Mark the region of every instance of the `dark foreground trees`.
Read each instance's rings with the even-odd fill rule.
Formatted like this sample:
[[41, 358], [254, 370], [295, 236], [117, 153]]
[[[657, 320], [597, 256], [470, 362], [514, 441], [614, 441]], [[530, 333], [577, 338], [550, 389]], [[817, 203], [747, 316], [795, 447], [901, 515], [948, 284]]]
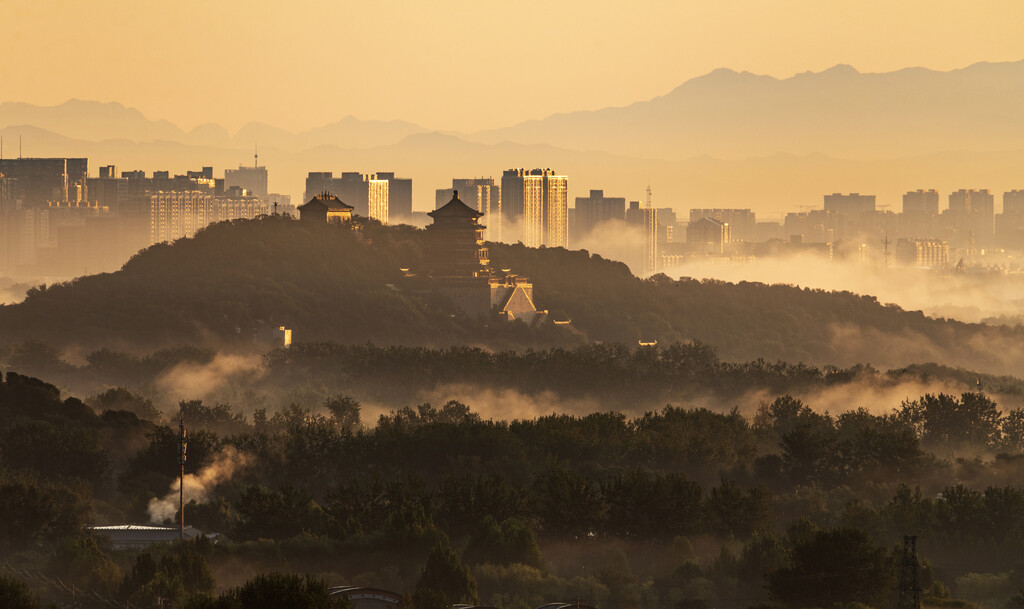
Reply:
[[41, 607], [36, 597], [31, 592], [27, 585], [18, 580], [0, 575], [0, 607], [7, 609], [40, 609]]
[[349, 609], [351, 606], [343, 595], [331, 596], [329, 588], [323, 580], [313, 577], [279, 573], [274, 573], [258, 575], [248, 582], [217, 597], [209, 596], [194, 596], [184, 605], [185, 609]]
[[790, 565], [768, 574], [768, 587], [773, 599], [793, 608], [830, 607], [839, 604], [860, 603], [874, 607], [886, 607], [895, 585], [894, 559], [887, 549], [876, 546], [863, 530], [847, 528], [815, 532], [808, 540], [793, 546]]

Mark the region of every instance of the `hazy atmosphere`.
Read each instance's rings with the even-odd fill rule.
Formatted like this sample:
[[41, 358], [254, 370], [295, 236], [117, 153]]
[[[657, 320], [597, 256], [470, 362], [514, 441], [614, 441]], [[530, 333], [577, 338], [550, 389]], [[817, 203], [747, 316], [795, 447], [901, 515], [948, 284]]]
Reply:
[[1022, 2], [754, 0], [617, 2], [329, 1], [79, 2], [0, 0], [0, 487], [0, 609], [1024, 609], [1024, 55]]
[[[152, 119], [166, 119], [187, 130], [212, 121], [233, 132], [248, 122], [263, 122], [294, 131], [308, 130], [351, 115], [364, 120], [406, 120], [433, 130], [472, 131], [496, 128], [557, 113], [625, 105], [664, 94], [689, 79], [721, 67], [782, 78], [846, 63], [864, 72], [887, 72], [915, 66], [944, 71], [977, 63], [1022, 60], [1018, 36], [1024, 8], [1013, 0], [970, 3], [947, 1], [766, 1], [595, 3], [589, 1], [490, 3], [467, 0], [425, 4], [386, 0], [374, 3], [297, 1], [284, 8], [271, 0], [238, 0], [162, 2], [5, 0], [0, 8], [9, 27], [0, 44], [5, 60], [0, 70], [5, 100], [53, 106], [71, 98], [118, 102], [136, 108]], [[40, 32], [46, 32], [47, 45], [39, 44]]]

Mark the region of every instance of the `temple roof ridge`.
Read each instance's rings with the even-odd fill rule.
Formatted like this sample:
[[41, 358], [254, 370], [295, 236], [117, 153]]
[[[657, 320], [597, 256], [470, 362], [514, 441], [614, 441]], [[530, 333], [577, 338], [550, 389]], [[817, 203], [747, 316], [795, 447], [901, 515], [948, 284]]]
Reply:
[[428, 212], [428, 215], [433, 218], [471, 218], [475, 219], [481, 217], [485, 214], [471, 208], [458, 198], [458, 191], [454, 190], [452, 199], [448, 203], [432, 212]]

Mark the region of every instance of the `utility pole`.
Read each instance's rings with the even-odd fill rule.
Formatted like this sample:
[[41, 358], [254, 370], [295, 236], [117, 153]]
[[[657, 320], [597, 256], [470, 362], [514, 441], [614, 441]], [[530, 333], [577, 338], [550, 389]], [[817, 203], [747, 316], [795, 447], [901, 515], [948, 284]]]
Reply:
[[183, 496], [184, 474], [184, 467], [186, 460], [187, 441], [186, 432], [183, 422], [183, 413], [180, 413], [179, 426], [178, 457], [181, 476], [179, 480], [179, 539], [184, 541], [184, 507]]
[[884, 247], [884, 251], [883, 264], [884, 268], [889, 268], [889, 246], [891, 242], [886, 231], [883, 238], [882, 243]]
[[917, 536], [904, 536], [904, 545], [899, 574], [899, 598], [896, 609], [921, 609], [921, 589], [919, 583], [919, 574], [920, 566], [916, 548]]

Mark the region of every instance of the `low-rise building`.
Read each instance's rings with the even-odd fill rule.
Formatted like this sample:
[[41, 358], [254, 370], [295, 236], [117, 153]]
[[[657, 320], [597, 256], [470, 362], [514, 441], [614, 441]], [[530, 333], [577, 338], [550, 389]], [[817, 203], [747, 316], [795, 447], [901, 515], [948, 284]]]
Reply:
[[327, 192], [314, 196], [305, 204], [299, 207], [300, 220], [305, 221], [325, 223], [339, 223], [351, 220], [354, 208]]

